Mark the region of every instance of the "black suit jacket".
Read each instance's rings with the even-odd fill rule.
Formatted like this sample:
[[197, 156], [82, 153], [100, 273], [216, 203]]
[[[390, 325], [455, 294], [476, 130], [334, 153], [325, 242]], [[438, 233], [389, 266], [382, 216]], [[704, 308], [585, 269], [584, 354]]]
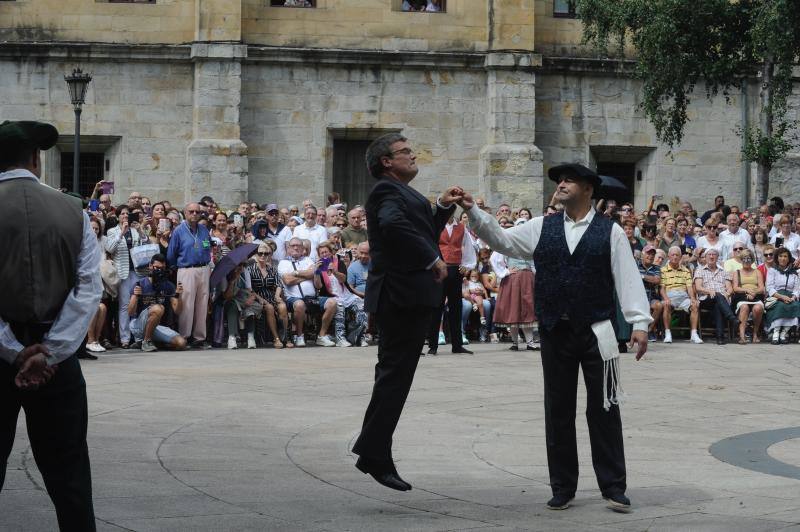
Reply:
[[368, 237], [372, 264], [367, 281], [365, 300], [365, 310], [376, 313], [380, 297], [388, 297], [393, 304], [403, 307], [423, 306], [438, 307], [441, 303], [442, 285], [434, 280], [433, 272], [428, 268], [440, 255], [438, 237], [455, 208], [442, 209], [438, 205], [432, 208], [430, 202], [415, 189], [392, 178], [382, 177], [373, 188], [366, 203]]

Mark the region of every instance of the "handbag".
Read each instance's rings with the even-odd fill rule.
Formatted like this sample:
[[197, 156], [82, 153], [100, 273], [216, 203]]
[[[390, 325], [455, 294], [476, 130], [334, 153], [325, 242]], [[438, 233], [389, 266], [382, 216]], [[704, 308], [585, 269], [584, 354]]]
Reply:
[[772, 296], [770, 296], [766, 298], [764, 305], [765, 309], [771, 309], [778, 301], [777, 297]]
[[135, 269], [146, 268], [149, 266], [151, 258], [161, 251], [158, 244], [148, 243], [133, 247], [130, 252], [132, 262]]
[[116, 298], [118, 294], [118, 290], [120, 283], [119, 275], [113, 260], [107, 259], [101, 260], [99, 268], [105, 292], [112, 298]]

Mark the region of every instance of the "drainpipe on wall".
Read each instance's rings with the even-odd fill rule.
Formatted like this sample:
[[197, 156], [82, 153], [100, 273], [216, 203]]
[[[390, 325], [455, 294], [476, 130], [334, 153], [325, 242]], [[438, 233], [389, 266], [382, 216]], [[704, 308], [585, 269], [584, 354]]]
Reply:
[[741, 87], [741, 115], [742, 137], [742, 143], [741, 147], [742, 153], [741, 180], [742, 178], [742, 209], [748, 208], [750, 200], [750, 163], [744, 159], [744, 155], [746, 140], [745, 133], [749, 127], [749, 110], [748, 99], [747, 80], [745, 79]]

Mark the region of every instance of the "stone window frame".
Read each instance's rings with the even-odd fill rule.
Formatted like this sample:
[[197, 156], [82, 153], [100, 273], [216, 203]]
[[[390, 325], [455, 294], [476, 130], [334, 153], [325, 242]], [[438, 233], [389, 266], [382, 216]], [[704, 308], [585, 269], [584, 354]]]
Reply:
[[[578, 18], [577, 8], [577, 4], [576, 0], [553, 0], [553, 18]], [[565, 11], [562, 7], [559, 11], [559, 4], [566, 4], [567, 10]]]
[[268, 4], [267, 7], [286, 8], [309, 9], [318, 8], [317, 0], [309, 0], [312, 5], [310, 6], [296, 6], [288, 5], [290, 6], [280, 4], [279, 2], [283, 2], [285, 0], [268, 0]]
[[440, 11], [436, 12], [418, 11], [403, 11], [402, 6], [403, 0], [392, 0], [392, 4], [391, 7], [392, 11], [400, 12], [405, 13], [428, 14], [447, 14], [447, 0], [441, 0], [441, 7]]

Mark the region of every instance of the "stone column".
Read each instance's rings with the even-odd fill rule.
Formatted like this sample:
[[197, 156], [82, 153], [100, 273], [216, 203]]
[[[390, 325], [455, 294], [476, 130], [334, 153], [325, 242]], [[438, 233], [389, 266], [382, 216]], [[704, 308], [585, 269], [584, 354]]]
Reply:
[[481, 150], [479, 157], [480, 168], [479, 193], [486, 199], [487, 205], [494, 207], [504, 201], [516, 207], [529, 206], [536, 211], [546, 201], [543, 197], [543, 158], [541, 150], [535, 145], [535, 75], [532, 68], [541, 65], [541, 56], [531, 53], [491, 52], [486, 56], [487, 86], [487, 143]]
[[231, 207], [246, 199], [248, 194], [248, 168], [247, 147], [240, 139], [240, 116], [242, 60], [247, 56], [247, 47], [241, 43], [241, 0], [197, 0], [195, 41], [192, 45], [191, 56], [194, 66], [193, 138], [187, 150], [187, 173], [184, 193], [186, 201], [196, 201], [205, 195], [210, 195], [222, 206]]

